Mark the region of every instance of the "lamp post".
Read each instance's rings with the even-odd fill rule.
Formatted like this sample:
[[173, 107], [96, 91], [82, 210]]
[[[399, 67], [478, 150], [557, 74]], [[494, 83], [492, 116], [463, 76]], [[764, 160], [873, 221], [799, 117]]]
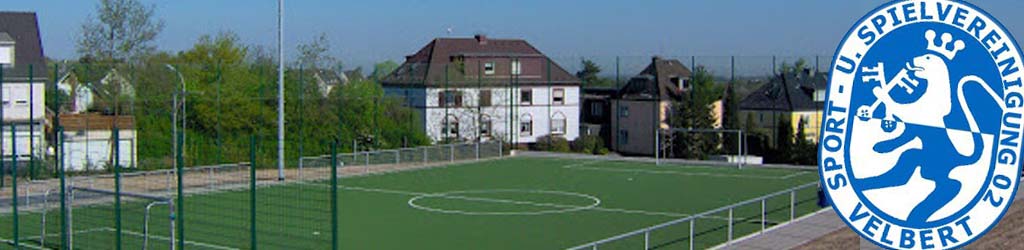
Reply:
[[[178, 109], [179, 103], [178, 98], [181, 97], [180, 105], [182, 113], [181, 118], [182, 144], [187, 140], [185, 140], [187, 115], [187, 107], [185, 99], [186, 85], [182, 74], [172, 65], [166, 63], [166, 67], [177, 75], [180, 81], [180, 92], [173, 93], [173, 99], [172, 126], [172, 138], [177, 135], [178, 119]], [[174, 151], [177, 147], [177, 140], [172, 139], [173, 146], [172, 149], [172, 156]], [[184, 151], [184, 145], [180, 148]]]

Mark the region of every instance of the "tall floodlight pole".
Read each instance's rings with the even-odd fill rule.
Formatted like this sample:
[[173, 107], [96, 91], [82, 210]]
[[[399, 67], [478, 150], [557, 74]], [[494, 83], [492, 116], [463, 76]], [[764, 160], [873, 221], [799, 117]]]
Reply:
[[284, 0], [278, 0], [278, 60], [279, 58], [278, 67], [278, 177], [279, 181], [283, 181], [285, 177], [284, 172], [285, 155], [284, 150], [285, 131], [284, 124], [285, 119], [284, 100], [284, 67], [283, 63], [284, 59], [284, 53], [283, 49], [284, 43], [284, 29], [283, 25], [284, 19]]
[[[165, 64], [166, 67], [177, 75], [180, 81], [181, 87], [180, 93], [174, 94], [174, 100], [172, 116], [172, 136], [177, 136], [178, 120], [178, 106], [181, 105], [181, 112], [182, 112], [180, 125], [182, 133], [182, 141], [185, 142], [187, 118], [187, 108], [185, 98], [185, 94], [187, 91], [183, 75], [171, 64]], [[173, 147], [177, 149], [177, 140], [173, 140]], [[179, 97], [182, 101], [178, 102]], [[181, 149], [185, 148], [183, 144]]]

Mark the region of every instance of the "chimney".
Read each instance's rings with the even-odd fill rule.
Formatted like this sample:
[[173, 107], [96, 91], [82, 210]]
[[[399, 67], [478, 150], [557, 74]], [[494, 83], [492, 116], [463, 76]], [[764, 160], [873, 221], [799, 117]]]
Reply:
[[473, 37], [478, 41], [478, 43], [482, 45], [486, 45], [487, 43], [487, 36], [482, 34], [478, 34]]
[[652, 62], [657, 62], [662, 60], [663, 59], [659, 56], [653, 56], [652, 58]]

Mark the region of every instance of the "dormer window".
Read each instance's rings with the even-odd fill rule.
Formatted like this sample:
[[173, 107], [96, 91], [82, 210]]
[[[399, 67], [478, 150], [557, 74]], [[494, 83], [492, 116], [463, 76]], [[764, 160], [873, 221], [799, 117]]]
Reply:
[[669, 79], [672, 83], [674, 85], [680, 90], [688, 90], [690, 87], [690, 83], [688, 78], [682, 77], [673, 77]]
[[0, 32], [0, 65], [3, 65], [5, 67], [12, 67], [15, 62], [15, 42], [12, 37], [8, 34], [4, 32]]

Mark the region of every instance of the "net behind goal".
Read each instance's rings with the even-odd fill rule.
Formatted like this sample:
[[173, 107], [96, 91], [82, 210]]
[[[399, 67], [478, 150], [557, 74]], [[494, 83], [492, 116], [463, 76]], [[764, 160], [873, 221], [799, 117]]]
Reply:
[[[137, 193], [121, 192], [121, 210], [119, 216], [116, 212], [115, 205], [116, 191], [79, 187], [70, 187], [68, 196], [68, 218], [69, 223], [67, 231], [69, 242], [72, 249], [106, 249], [117, 242], [119, 232], [122, 249], [173, 249], [174, 229], [174, 207], [172, 198]], [[54, 230], [41, 230], [48, 232], [44, 235], [48, 242], [60, 243], [60, 230], [57, 226]], [[118, 226], [118, 215], [121, 219]]]
[[655, 156], [659, 163], [663, 159], [710, 160], [733, 164], [740, 168], [749, 163], [745, 134], [744, 130], [726, 129], [672, 128], [660, 130], [655, 141], [658, 149]]

